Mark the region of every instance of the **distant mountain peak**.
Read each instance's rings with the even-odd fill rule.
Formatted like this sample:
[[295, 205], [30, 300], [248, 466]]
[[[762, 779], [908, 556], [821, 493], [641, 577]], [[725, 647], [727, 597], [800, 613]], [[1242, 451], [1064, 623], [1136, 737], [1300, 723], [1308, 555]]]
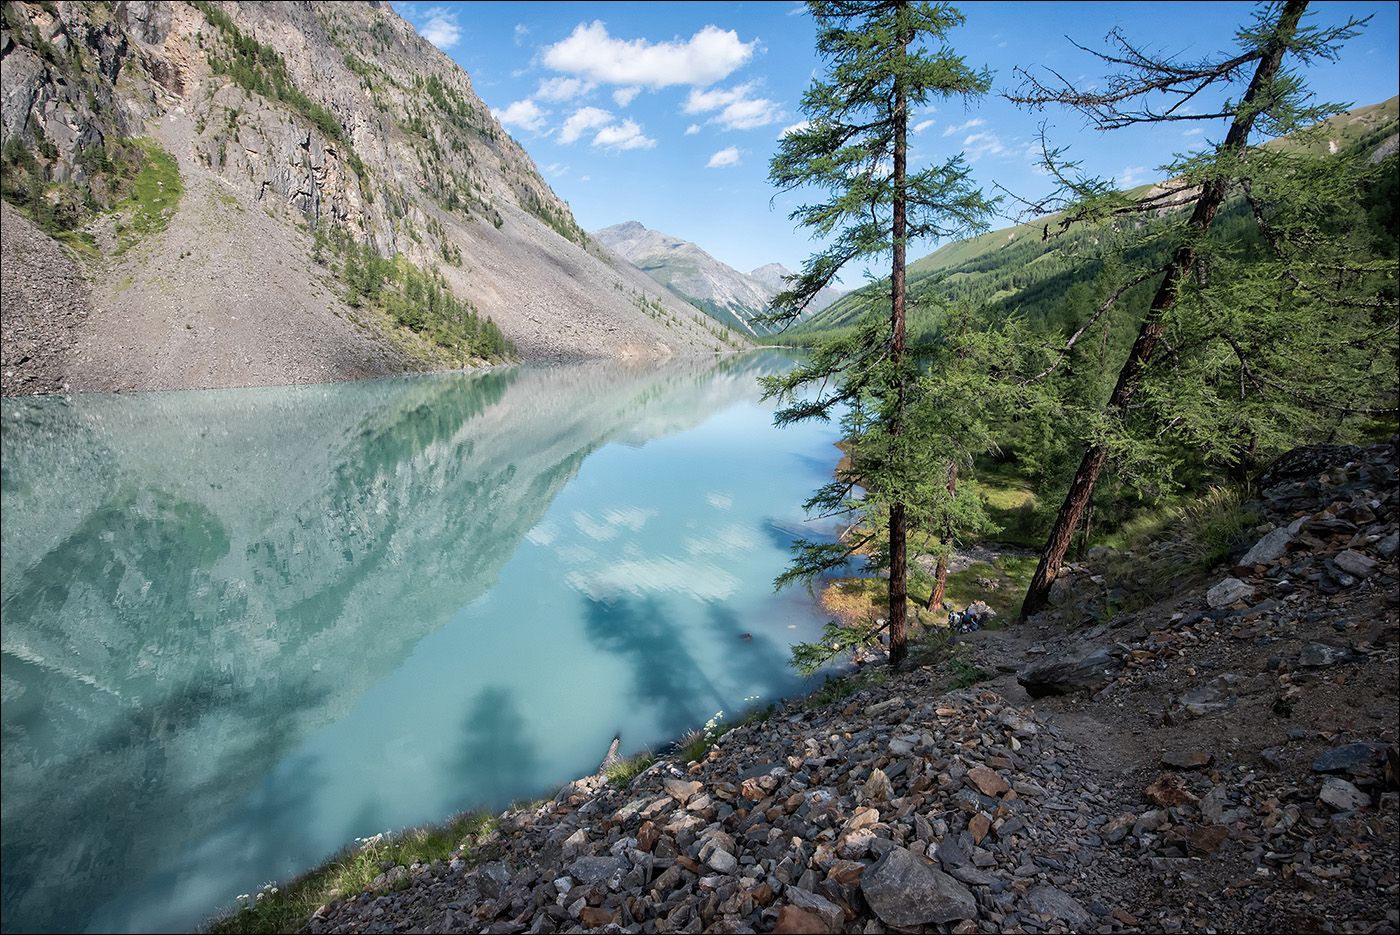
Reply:
[[[762, 328], [751, 323], [754, 318], [767, 312], [773, 297], [786, 286], [782, 278], [793, 274], [778, 263], [765, 264], [746, 275], [718, 260], [694, 243], [648, 228], [636, 221], [628, 221], [590, 233], [591, 238], [604, 244], [641, 269], [654, 279], [725, 325], [756, 335]], [[817, 311], [835, 301], [843, 293], [826, 289], [810, 311]]]

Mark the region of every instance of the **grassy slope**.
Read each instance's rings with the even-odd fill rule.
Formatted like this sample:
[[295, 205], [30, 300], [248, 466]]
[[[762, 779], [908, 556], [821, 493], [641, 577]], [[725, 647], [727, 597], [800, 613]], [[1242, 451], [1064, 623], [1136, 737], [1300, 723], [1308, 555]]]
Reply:
[[[953, 295], [978, 277], [1003, 276], [1012, 268], [1031, 282], [1019, 290], [1002, 288], [991, 294], [991, 300], [1010, 307], [1018, 295], [1030, 294], [1041, 273], [1052, 274], [1054, 254], [1086, 254], [1107, 232], [1107, 224], [1094, 228], [1081, 227], [1053, 240], [1041, 240], [1047, 227], [1053, 230], [1060, 215], [1049, 215], [1032, 221], [947, 244], [910, 264], [907, 273], [911, 295], [934, 285], [935, 277], [946, 277], [938, 285], [941, 292]], [[1400, 96], [1378, 104], [1357, 108], [1323, 122], [1316, 139], [1305, 142], [1284, 138], [1265, 144], [1287, 151], [1304, 151], [1317, 155], [1344, 150], [1371, 136], [1382, 137], [1393, 132], [1400, 115]], [[871, 293], [889, 288], [884, 280], [853, 292], [811, 318], [793, 332], [797, 335], [810, 336], [854, 325]], [[1064, 286], [1093, 277], [1097, 267], [1089, 266], [1086, 276], [1062, 277]], [[1126, 193], [1135, 197], [1145, 194], [1152, 185], [1143, 185]], [[918, 330], [911, 320], [910, 332]]]

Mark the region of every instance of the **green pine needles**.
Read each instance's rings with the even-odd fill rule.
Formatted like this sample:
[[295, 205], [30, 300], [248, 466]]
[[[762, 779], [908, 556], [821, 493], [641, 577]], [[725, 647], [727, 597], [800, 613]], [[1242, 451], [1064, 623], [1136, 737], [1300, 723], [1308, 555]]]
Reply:
[[831, 241], [826, 249], [810, 258], [775, 299], [767, 322], [789, 324], [851, 263], [878, 256], [890, 258], [889, 313], [874, 307], [856, 330], [818, 347], [805, 365], [768, 381], [765, 392], [786, 405], [775, 417], [779, 425], [812, 418], [844, 418], [851, 464], [807, 502], [809, 512], [849, 515], [855, 535], [836, 542], [798, 542], [794, 564], [776, 583], [808, 582], [844, 564], [857, 551], [871, 552], [889, 575], [888, 633], [891, 665], [898, 668], [906, 653], [908, 573], [906, 539], [911, 515], [931, 477], [947, 477], [948, 461], [928, 458], [926, 440], [909, 429], [920, 375], [906, 351], [906, 248], [911, 241], [933, 241], [983, 230], [993, 205], [970, 181], [970, 169], [960, 154], [921, 168], [908, 166], [907, 136], [913, 110], [937, 100], [973, 98], [988, 91], [991, 74], [971, 68], [945, 44], [948, 31], [962, 22], [961, 14], [947, 5], [883, 0], [876, 2], [814, 2], [808, 6], [818, 25], [818, 51], [827, 64], [826, 75], [814, 81], [802, 99], [808, 123], [786, 135], [770, 164], [770, 179], [781, 191], [822, 192], [823, 198], [792, 211], [791, 218]]

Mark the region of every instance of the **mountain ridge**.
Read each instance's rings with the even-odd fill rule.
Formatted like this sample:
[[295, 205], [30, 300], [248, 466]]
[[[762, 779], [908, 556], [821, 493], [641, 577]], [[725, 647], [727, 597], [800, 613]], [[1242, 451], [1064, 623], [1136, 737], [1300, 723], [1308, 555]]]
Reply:
[[[728, 327], [737, 327], [755, 338], [770, 330], [753, 319], [769, 311], [772, 298], [784, 288], [783, 277], [793, 274], [778, 263], [765, 264], [746, 274], [720, 261], [695, 243], [648, 228], [636, 221], [628, 221], [590, 232], [589, 236], [606, 245], [658, 282]], [[834, 302], [844, 293], [827, 288], [804, 315], [814, 314]]]
[[[105, 5], [14, 2], [3, 5], [5, 198], [68, 246], [91, 297], [56, 309], [35, 269], [10, 278], [4, 299], [3, 393], [212, 387], [334, 380], [412, 370], [475, 366], [490, 360], [424, 309], [402, 314], [407, 264], [515, 344], [522, 359], [663, 359], [679, 354], [722, 352], [746, 345], [588, 239], [530, 159], [473, 92], [470, 77], [387, 6], [360, 4], [160, 3]], [[165, 189], [143, 191], [143, 173], [166, 163]], [[34, 233], [6, 223], [5, 238]], [[14, 322], [19, 308], [40, 311]], [[358, 347], [349, 360], [335, 348]]]

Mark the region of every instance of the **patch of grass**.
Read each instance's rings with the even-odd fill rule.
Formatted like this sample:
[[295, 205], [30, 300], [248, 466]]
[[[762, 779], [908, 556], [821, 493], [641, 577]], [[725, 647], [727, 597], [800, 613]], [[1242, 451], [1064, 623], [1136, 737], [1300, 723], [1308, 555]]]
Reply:
[[239, 897], [239, 907], [209, 921], [206, 931], [213, 933], [272, 933], [295, 931], [304, 926], [315, 909], [340, 896], [352, 895], [367, 889], [387, 867], [427, 864], [437, 860], [448, 860], [464, 852], [494, 828], [495, 818], [481, 813], [464, 813], [445, 823], [407, 830], [395, 835], [382, 834], [358, 841], [320, 866], [284, 884], [266, 884], [259, 893]]
[[887, 608], [889, 591], [887, 578], [842, 577], [831, 581], [821, 592], [820, 601], [824, 610], [844, 626], [851, 626], [875, 617], [884, 616]]
[[687, 763], [702, 759], [711, 747], [712, 741], [704, 730], [697, 729], [685, 734], [676, 742], [675, 752], [682, 762]]
[[657, 757], [648, 751], [619, 761], [609, 766], [605, 771], [605, 776], [609, 785], [620, 791], [625, 789], [634, 778], [656, 763]]
[[947, 660], [947, 665], [951, 678], [948, 686], [950, 690], [961, 689], [986, 680], [990, 677], [987, 673], [975, 666], [968, 658], [968, 645], [960, 642], [954, 644]]
[[1202, 494], [1163, 509], [1147, 532], [1130, 543], [1140, 551], [1137, 556], [1124, 559], [1134, 567], [1118, 571], [1120, 576], [1128, 575], [1145, 581], [1145, 585], [1137, 589], [1128, 609], [1147, 603], [1201, 575], [1228, 558], [1231, 547], [1259, 518], [1243, 509], [1249, 491], [1233, 487], [1210, 487]]
[[139, 139], [134, 141], [143, 151], [145, 156], [142, 167], [133, 180], [128, 198], [116, 208], [131, 211], [131, 220], [119, 230], [117, 254], [121, 253], [148, 236], [164, 231], [176, 212], [183, 188], [177, 164], [174, 158], [151, 139]]
[[[999, 556], [993, 564], [977, 563], [964, 570], [948, 576], [945, 589], [945, 597], [961, 609], [975, 601], [982, 600], [1002, 618], [1019, 609], [1038, 562], [1037, 556]], [[987, 589], [978, 579], [991, 582], [994, 586]]]
[[886, 667], [882, 666], [838, 677], [826, 676], [822, 686], [809, 694], [802, 703], [803, 710], [809, 710], [818, 708], [841, 701], [863, 689], [882, 685], [889, 679], [890, 673]]
[[1037, 500], [1031, 483], [1016, 473], [1011, 464], [988, 461], [978, 463], [976, 471], [977, 492], [989, 517], [1001, 530], [996, 536], [997, 541], [1036, 547], [1042, 545], [1043, 531], [1036, 520]]

